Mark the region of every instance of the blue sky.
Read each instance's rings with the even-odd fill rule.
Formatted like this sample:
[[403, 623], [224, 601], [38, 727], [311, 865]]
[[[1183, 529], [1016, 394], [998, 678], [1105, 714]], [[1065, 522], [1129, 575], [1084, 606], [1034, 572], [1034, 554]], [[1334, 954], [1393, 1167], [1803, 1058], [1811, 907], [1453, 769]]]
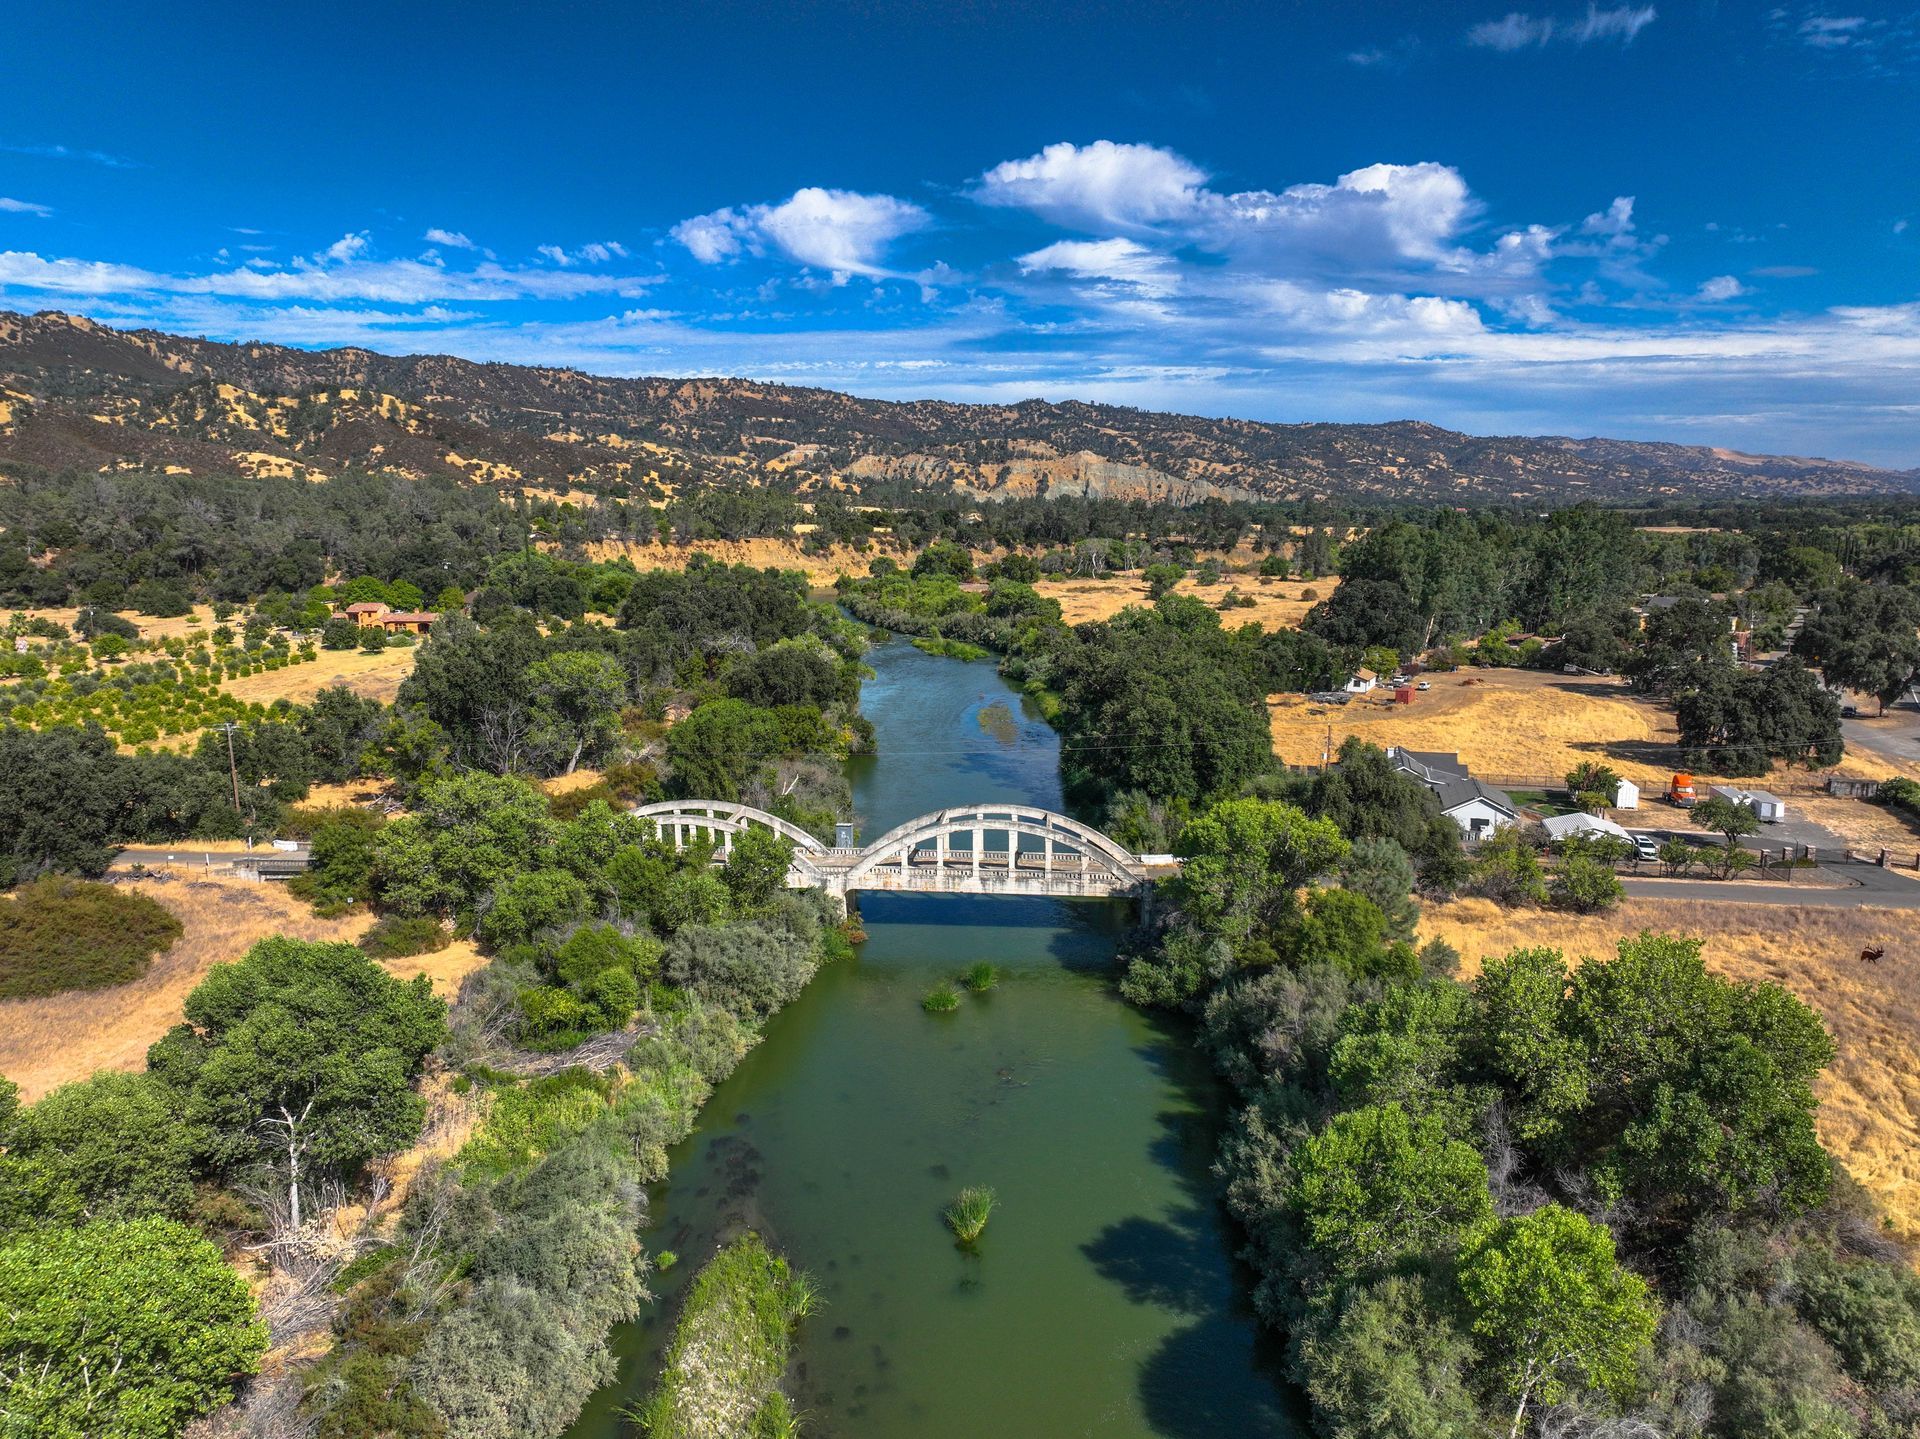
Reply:
[[738, 374], [893, 398], [1079, 398], [1271, 420], [1422, 418], [1475, 432], [1609, 434], [1920, 465], [1920, 10], [1911, 4], [1563, 3], [1068, 3], [592, 5], [58, 6], [14, 0], [0, 44], [0, 307], [70, 311], [219, 338], [462, 355], [624, 374]]

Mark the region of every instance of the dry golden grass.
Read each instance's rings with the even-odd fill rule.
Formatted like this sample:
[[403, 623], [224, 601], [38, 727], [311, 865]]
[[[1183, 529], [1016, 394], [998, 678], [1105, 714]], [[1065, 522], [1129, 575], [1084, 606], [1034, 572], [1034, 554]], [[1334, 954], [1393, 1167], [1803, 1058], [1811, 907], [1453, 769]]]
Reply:
[[[169, 618], [147, 616], [131, 611], [119, 611], [120, 617], [136, 625], [143, 639], [156, 639], [193, 634], [209, 635], [218, 622], [214, 620], [211, 605], [194, 605], [191, 615]], [[71, 630], [80, 610], [76, 607], [53, 607], [15, 611], [10, 609], [6, 613], [23, 613], [30, 617], [46, 618]], [[230, 623], [238, 626], [238, 619]]]
[[[366, 912], [335, 920], [322, 920], [282, 885], [220, 877], [179, 878], [127, 886], [161, 902], [183, 922], [183, 937], [137, 981], [111, 989], [0, 1003], [0, 1073], [19, 1084], [27, 1102], [58, 1086], [102, 1069], [133, 1070], [143, 1068], [147, 1047], [181, 1019], [184, 998], [213, 964], [238, 959], [255, 941], [275, 934], [320, 941], [355, 941], [372, 922]], [[385, 968], [400, 978], [426, 973], [439, 993], [451, 999], [463, 977], [484, 962], [469, 942], [458, 941], [439, 952], [386, 962]]]
[[315, 660], [224, 681], [222, 690], [250, 703], [270, 704], [280, 698], [295, 703], [309, 703], [321, 690], [340, 684], [360, 695], [390, 704], [413, 667], [417, 647], [397, 647], [376, 652], [319, 650]]
[[1296, 695], [1277, 695], [1269, 701], [1275, 752], [1288, 763], [1319, 763], [1330, 723], [1335, 751], [1349, 733], [1382, 747], [1398, 745], [1417, 750], [1455, 752], [1476, 774], [1559, 776], [1585, 760], [1601, 760], [1648, 790], [1664, 790], [1676, 759], [1677, 733], [1670, 709], [1632, 695], [1623, 681], [1569, 677], [1519, 670], [1479, 670], [1429, 675], [1434, 688], [1401, 707], [1379, 692], [1340, 706], [1318, 706]]
[[[1318, 706], [1295, 694], [1269, 697], [1274, 752], [1289, 764], [1319, 763], [1330, 724], [1335, 751], [1349, 733], [1377, 745], [1457, 753], [1474, 773], [1485, 776], [1560, 777], [1587, 759], [1604, 762], [1641, 787], [1644, 802], [1663, 792], [1681, 760], [1672, 707], [1634, 694], [1623, 680], [1516, 670], [1464, 670], [1426, 676], [1434, 686], [1407, 706], [1393, 705], [1390, 695], [1377, 691], [1342, 706]], [[1874, 754], [1849, 750], [1834, 774], [1883, 779], [1901, 768]], [[1773, 781], [1801, 783], [1821, 780], [1828, 772], [1776, 766]], [[1766, 787], [1765, 777], [1738, 781], [1753, 787]]]
[[885, 553], [899, 561], [904, 556], [883, 546], [863, 552], [849, 546], [835, 545], [826, 554], [806, 553], [797, 540], [767, 538], [735, 541], [702, 541], [685, 546], [637, 545], [615, 541], [588, 545], [589, 558], [603, 562], [625, 557], [642, 570], [683, 570], [694, 555], [703, 555], [717, 562], [804, 572], [813, 586], [827, 588], [842, 574], [865, 577], [872, 559]]
[[[1920, 1238], [1920, 936], [1910, 910], [1633, 899], [1606, 915], [1576, 916], [1540, 910], [1504, 910], [1487, 900], [1465, 899], [1427, 908], [1421, 921], [1421, 938], [1440, 937], [1461, 951], [1463, 975], [1477, 974], [1483, 959], [1526, 945], [1549, 945], [1576, 957], [1610, 956], [1620, 940], [1647, 929], [1700, 937], [1709, 967], [1734, 979], [1779, 982], [1819, 1011], [1837, 1042], [1838, 1056], [1816, 1087], [1821, 1103], [1817, 1124], [1824, 1143], [1877, 1198], [1901, 1233]], [[1859, 960], [1862, 948], [1885, 945], [1886, 957], [1876, 965]]]
[[183, 923], [183, 937], [138, 980], [114, 989], [0, 1003], [0, 1073], [17, 1082], [27, 1100], [100, 1069], [135, 1070], [143, 1067], [148, 1046], [181, 1019], [183, 999], [213, 964], [239, 958], [255, 940], [277, 933], [315, 940], [354, 940], [368, 925], [366, 915], [331, 921], [316, 919], [307, 905], [277, 885], [223, 878], [183, 878], [128, 886], [165, 904]]
[[[1339, 583], [1336, 577], [1311, 581], [1266, 579], [1247, 574], [1229, 574], [1217, 585], [1198, 586], [1190, 575], [1176, 586], [1176, 592], [1198, 598], [1215, 608], [1233, 588], [1255, 601], [1253, 607], [1221, 611], [1222, 624], [1232, 628], [1251, 622], [1267, 630], [1296, 627], [1315, 603], [1330, 596]], [[1066, 623], [1072, 624], [1109, 619], [1125, 607], [1149, 605], [1146, 583], [1136, 576], [1101, 579], [1042, 580], [1034, 586], [1040, 594], [1060, 602]], [[1318, 599], [1305, 598], [1310, 589]]]
[[1870, 853], [1885, 848], [1899, 861], [1910, 864], [1920, 849], [1920, 828], [1884, 806], [1854, 799], [1828, 796], [1794, 796], [1789, 801], [1789, 818], [1802, 818], [1838, 834], [1851, 848]]

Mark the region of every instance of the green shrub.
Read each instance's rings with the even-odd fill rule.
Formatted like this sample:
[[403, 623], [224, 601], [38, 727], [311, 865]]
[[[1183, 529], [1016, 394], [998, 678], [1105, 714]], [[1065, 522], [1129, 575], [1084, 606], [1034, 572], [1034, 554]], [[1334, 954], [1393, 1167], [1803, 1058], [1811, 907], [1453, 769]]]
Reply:
[[958, 1009], [960, 1002], [959, 992], [950, 984], [943, 982], [928, 992], [921, 1001], [922, 1008], [929, 1013], [943, 1014], [952, 1012]]
[[156, 900], [101, 884], [48, 876], [21, 887], [9, 898], [0, 898], [0, 998], [18, 998], [109, 987], [129, 982], [145, 973], [151, 958], [171, 946], [183, 932], [179, 921]]
[[390, 916], [382, 916], [358, 941], [360, 948], [377, 959], [396, 959], [443, 950], [451, 943], [452, 935], [441, 922], [430, 916]]
[[971, 1245], [976, 1242], [984, 1230], [997, 1203], [997, 1196], [993, 1188], [982, 1186], [969, 1186], [962, 1189], [954, 1201], [944, 1211], [944, 1220], [962, 1244]]
[[[636, 1418], [647, 1439], [691, 1439], [728, 1431], [725, 1416], [754, 1414], [750, 1434], [793, 1432], [791, 1410], [777, 1386], [787, 1366], [792, 1329], [817, 1303], [812, 1286], [769, 1251], [759, 1235], [750, 1232], [726, 1245], [695, 1277], [663, 1362], [659, 1386]], [[724, 1366], [714, 1366], [706, 1356], [726, 1355]]]
[[968, 967], [961, 977], [961, 981], [967, 989], [977, 993], [989, 990], [998, 982], [999, 972], [994, 965], [986, 961], [979, 961]]

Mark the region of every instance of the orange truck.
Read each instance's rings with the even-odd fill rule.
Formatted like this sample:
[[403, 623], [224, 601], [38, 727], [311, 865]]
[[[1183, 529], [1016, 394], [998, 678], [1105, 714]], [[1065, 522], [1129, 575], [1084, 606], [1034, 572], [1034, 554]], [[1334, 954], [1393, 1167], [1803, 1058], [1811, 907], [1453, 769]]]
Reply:
[[1679, 807], [1689, 809], [1695, 806], [1698, 799], [1693, 776], [1689, 773], [1674, 773], [1665, 797], [1673, 804]]

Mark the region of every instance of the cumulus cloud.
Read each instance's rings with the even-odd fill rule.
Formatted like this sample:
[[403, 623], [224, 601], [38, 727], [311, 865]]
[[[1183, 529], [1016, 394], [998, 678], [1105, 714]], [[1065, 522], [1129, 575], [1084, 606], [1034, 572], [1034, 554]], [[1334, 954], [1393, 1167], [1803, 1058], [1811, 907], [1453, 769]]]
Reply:
[[1100, 231], [1127, 230], [1190, 217], [1200, 204], [1206, 173], [1172, 150], [1148, 145], [1099, 140], [1083, 147], [1067, 142], [1056, 143], [1027, 158], [1002, 162], [981, 175], [972, 192], [975, 199], [986, 205], [1024, 209], [1069, 228]]
[[1018, 264], [1023, 274], [1062, 273], [1080, 280], [1116, 283], [1135, 287], [1143, 293], [1158, 295], [1170, 293], [1178, 285], [1177, 268], [1171, 259], [1129, 238], [1111, 238], [1097, 241], [1061, 240], [1019, 257]]
[[1425, 161], [1414, 165], [1376, 164], [1340, 175], [1334, 184], [1303, 183], [1278, 192], [1250, 191], [1208, 198], [1205, 235], [1226, 248], [1259, 248], [1309, 252], [1364, 264], [1438, 260], [1450, 249], [1453, 238], [1477, 208], [1461, 175], [1450, 166]]
[[1739, 297], [1748, 293], [1747, 288], [1733, 275], [1722, 275], [1707, 279], [1699, 287], [1697, 293], [1701, 300], [1709, 302], [1721, 302]]
[[450, 249], [469, 250], [477, 248], [465, 233], [434, 227], [428, 229], [423, 236], [424, 240], [430, 244]]
[[369, 248], [370, 240], [366, 232], [345, 234], [322, 252], [322, 258], [329, 261], [342, 262], [353, 260], [360, 256]]
[[724, 208], [680, 222], [669, 233], [701, 264], [715, 264], [747, 254], [762, 255], [773, 249], [799, 265], [827, 271], [837, 286], [853, 275], [896, 279], [896, 273], [882, 267], [882, 260], [893, 241], [926, 227], [931, 219], [923, 208], [892, 196], [806, 186], [779, 204]]
[[46, 205], [8, 197], [0, 196], [0, 212], [28, 214], [43, 218], [49, 217], [54, 213], [52, 207]]
[[1583, 45], [1602, 40], [1616, 40], [1629, 45], [1657, 16], [1654, 6], [1625, 6], [1603, 9], [1590, 4], [1584, 16], [1571, 18], [1532, 15], [1524, 12], [1511, 12], [1501, 18], [1477, 23], [1466, 33], [1467, 44], [1506, 53], [1544, 47], [1552, 43]]

